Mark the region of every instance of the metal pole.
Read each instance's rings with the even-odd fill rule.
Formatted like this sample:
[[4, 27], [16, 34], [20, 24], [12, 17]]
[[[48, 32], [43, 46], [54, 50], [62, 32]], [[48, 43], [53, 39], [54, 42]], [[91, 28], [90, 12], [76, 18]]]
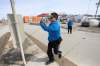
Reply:
[[95, 18], [96, 18], [98, 10], [100, 4], [100, 0], [99, 0], [97, 4], [97, 10], [96, 8]]
[[[21, 53], [24, 65], [26, 65], [26, 62], [23, 49], [22, 44], [21, 40], [20, 42], [19, 40], [18, 33], [16, 25], [15, 24], [16, 31], [15, 29], [16, 33], [14, 34], [16, 34], [18, 38], [18, 42], [20, 45]], [[12, 14], [13, 12], [15, 22], [13, 23], [16, 23], [17, 22], [16, 17], [15, 4], [15, 0], [10, 0], [12, 9]]]

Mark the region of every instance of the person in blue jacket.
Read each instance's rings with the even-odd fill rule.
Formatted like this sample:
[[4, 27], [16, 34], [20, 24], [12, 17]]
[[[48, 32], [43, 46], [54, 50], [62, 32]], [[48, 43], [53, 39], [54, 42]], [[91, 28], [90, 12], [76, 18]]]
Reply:
[[54, 54], [58, 55], [58, 56], [60, 59], [62, 55], [60, 54], [63, 52], [59, 51], [59, 46], [62, 40], [60, 30], [60, 22], [56, 19], [58, 19], [58, 14], [56, 13], [51, 13], [50, 17], [48, 19], [50, 22], [51, 23], [47, 26], [41, 19], [40, 24], [43, 29], [43, 30], [48, 32], [48, 41], [49, 41], [48, 45], [47, 54], [49, 59], [46, 63], [46, 65], [50, 64], [50, 63], [54, 62]]
[[68, 28], [68, 35], [69, 33], [72, 34], [72, 32], [73, 20], [71, 19], [69, 19], [67, 24]]

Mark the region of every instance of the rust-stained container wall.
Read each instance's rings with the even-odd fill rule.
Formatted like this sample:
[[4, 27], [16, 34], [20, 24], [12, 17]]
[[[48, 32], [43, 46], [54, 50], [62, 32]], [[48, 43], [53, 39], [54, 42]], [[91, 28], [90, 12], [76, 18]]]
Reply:
[[[38, 24], [40, 23], [41, 17], [39, 16], [25, 16], [23, 17], [24, 23], [27, 23]], [[32, 20], [32, 22], [29, 21]]]
[[35, 24], [39, 24], [41, 19], [41, 17], [37, 16], [32, 16], [32, 23]]
[[24, 16], [23, 19], [24, 23], [29, 23], [30, 17], [31, 16]]

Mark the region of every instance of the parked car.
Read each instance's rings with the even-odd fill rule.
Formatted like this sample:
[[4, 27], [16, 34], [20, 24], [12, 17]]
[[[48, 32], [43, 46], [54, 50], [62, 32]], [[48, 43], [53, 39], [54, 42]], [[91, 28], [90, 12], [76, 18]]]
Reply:
[[83, 27], [89, 27], [90, 26], [89, 22], [82, 22], [81, 25]]
[[98, 26], [99, 24], [99, 20], [98, 20], [95, 18], [90, 18], [89, 20], [90, 26]]
[[98, 26], [99, 24], [99, 20], [94, 17], [85, 17], [82, 19], [81, 26], [85, 27], [94, 26]]

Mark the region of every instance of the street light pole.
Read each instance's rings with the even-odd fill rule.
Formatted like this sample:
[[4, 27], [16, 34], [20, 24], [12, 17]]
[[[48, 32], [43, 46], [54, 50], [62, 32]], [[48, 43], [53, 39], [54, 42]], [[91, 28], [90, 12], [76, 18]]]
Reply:
[[100, 0], [99, 0], [97, 4], [97, 10], [96, 8], [95, 18], [96, 18], [98, 10], [100, 4]]
[[[20, 46], [22, 58], [24, 65], [26, 65], [26, 62], [23, 49], [22, 44], [22, 43], [19, 39], [17, 28], [16, 24], [17, 22], [16, 16], [15, 5], [15, 0], [10, 0], [12, 11], [13, 16], [14, 18], [14, 22], [12, 24], [15, 26], [11, 27], [15, 29], [16, 30], [13, 30], [15, 36], [16, 44]], [[17, 45], [17, 47], [18, 47], [18, 46]]]

